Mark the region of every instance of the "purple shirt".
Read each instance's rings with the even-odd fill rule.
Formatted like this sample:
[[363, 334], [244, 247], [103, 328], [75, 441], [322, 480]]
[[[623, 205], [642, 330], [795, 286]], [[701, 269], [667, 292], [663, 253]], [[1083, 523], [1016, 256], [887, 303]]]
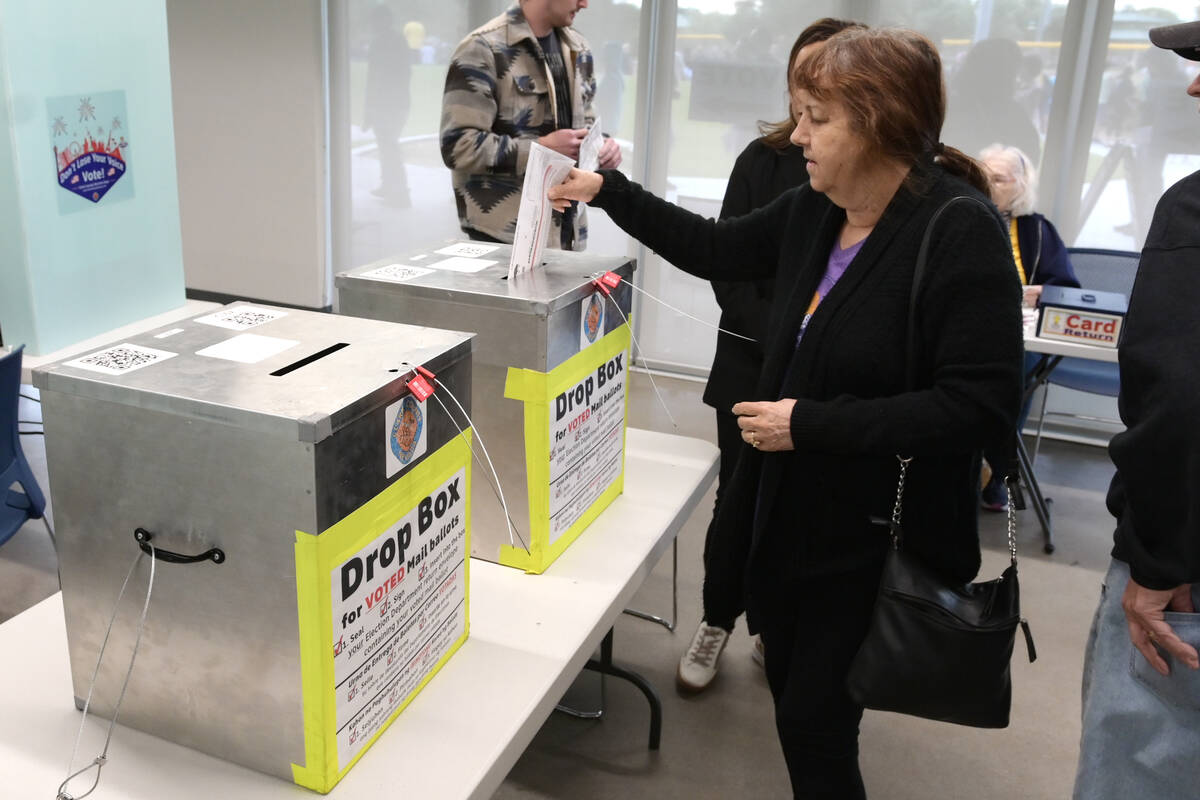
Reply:
[[826, 270], [816, 290], [801, 324], [796, 340], [797, 347], [814, 312], [821, 301], [829, 292], [845, 272], [852, 261], [861, 249], [866, 238], [844, 249], [836, 242], [829, 256]]

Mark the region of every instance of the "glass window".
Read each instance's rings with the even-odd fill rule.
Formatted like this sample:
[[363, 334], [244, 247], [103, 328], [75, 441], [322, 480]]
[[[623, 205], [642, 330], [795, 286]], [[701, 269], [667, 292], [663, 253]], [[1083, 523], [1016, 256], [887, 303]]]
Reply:
[[[783, 120], [787, 112], [785, 61], [796, 36], [809, 24], [822, 16], [853, 17], [849, 9], [863, 7], [849, 2], [776, 0], [679, 0], [670, 140], [667, 154], [669, 169], [667, 197], [701, 214], [717, 216], [733, 160], [758, 133], [758, 122]], [[867, 24], [911, 27], [930, 37], [941, 50], [948, 87], [948, 113], [942, 141], [976, 157], [984, 147], [998, 142], [1022, 148], [1037, 164], [1045, 139], [1067, 2], [1018, 2], [1011, 0], [879, 0]], [[642, 308], [642, 339], [650, 359], [700, 372], [710, 364], [717, 334], [652, 303]], [[720, 315], [708, 283], [691, 277], [651, 257], [644, 278], [646, 288], [707, 321], [716, 322]], [[688, 325], [688, 335], [680, 336], [680, 325]]]
[[1101, 85], [1099, 111], [1088, 145], [1090, 154], [1080, 209], [1081, 228], [1075, 245], [1140, 251], [1158, 198], [1173, 183], [1200, 167], [1200, 124], [1196, 116], [1195, 102], [1185, 95], [1186, 88], [1195, 75], [1195, 65], [1168, 51], [1150, 46], [1147, 35], [1150, 28], [1194, 19], [1195, 5], [1191, 2], [1152, 2], [1124, 4], [1114, 14]]
[[915, 27], [933, 39], [940, 49], [947, 81], [947, 117], [942, 136], [943, 142], [976, 158], [984, 148], [996, 143], [1019, 148], [1036, 164], [1040, 163], [1056, 73], [1062, 29], [1066, 11], [1066, 2], [1019, 3], [982, 0], [977, 6], [964, 2], [924, 5], [914, 15]]
[[[349, 7], [351, 193], [351, 263], [357, 266], [442, 239], [462, 238], [449, 173], [440, 156], [439, 137], [442, 95], [449, 58], [466, 33], [509, 8], [510, 0], [451, 0], [434, 4], [421, 0], [354, 0]], [[635, 124], [636, 58], [640, 3], [595, 0], [578, 14], [576, 27], [590, 42], [597, 65], [599, 110], [606, 131], [623, 141], [628, 157]], [[593, 223], [591, 251], [625, 253], [625, 239], [606, 218]]]
[[[739, 0], [679, 0], [674, 58], [671, 124], [669, 135], [666, 197], [689, 209], [714, 218], [719, 213], [728, 177], [737, 156], [759, 133], [759, 122], [773, 123], [787, 118], [786, 63], [797, 34], [818, 18], [837, 15], [839, 4], [834, 0]], [[653, 303], [643, 303], [640, 333], [648, 359], [686, 371], [706, 372], [715, 350], [717, 332]], [[715, 326], [720, 314], [709, 283], [690, 276], [652, 257], [645, 266], [644, 285], [649, 291]]]

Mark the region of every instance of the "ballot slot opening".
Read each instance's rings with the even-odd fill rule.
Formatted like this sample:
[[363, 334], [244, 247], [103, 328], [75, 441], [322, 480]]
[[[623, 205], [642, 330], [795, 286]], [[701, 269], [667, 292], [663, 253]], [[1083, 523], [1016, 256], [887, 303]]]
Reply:
[[269, 375], [278, 377], [286, 375], [305, 366], [332, 354], [348, 346], [350, 343], [340, 342], [326, 348], [274, 371]]

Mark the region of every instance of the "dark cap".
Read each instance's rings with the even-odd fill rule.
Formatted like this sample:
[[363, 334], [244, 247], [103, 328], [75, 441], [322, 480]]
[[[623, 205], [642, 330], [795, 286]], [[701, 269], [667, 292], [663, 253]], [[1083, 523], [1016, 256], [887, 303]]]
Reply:
[[1195, 61], [1200, 61], [1200, 21], [1195, 21], [1149, 29], [1149, 35], [1150, 41], [1159, 48], [1174, 50], [1180, 56]]

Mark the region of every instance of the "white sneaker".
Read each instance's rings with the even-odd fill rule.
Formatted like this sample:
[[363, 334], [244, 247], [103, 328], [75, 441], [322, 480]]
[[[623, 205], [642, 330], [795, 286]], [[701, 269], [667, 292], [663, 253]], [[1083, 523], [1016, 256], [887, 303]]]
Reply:
[[695, 693], [702, 691], [711, 683], [717, 672], [719, 659], [728, 641], [729, 633], [720, 627], [710, 626], [702, 621], [689, 647], [680, 660], [677, 672], [677, 686], [681, 691]]
[[764, 646], [761, 635], [756, 635], [752, 647], [751, 656], [755, 663], [765, 668], [765, 655]]

